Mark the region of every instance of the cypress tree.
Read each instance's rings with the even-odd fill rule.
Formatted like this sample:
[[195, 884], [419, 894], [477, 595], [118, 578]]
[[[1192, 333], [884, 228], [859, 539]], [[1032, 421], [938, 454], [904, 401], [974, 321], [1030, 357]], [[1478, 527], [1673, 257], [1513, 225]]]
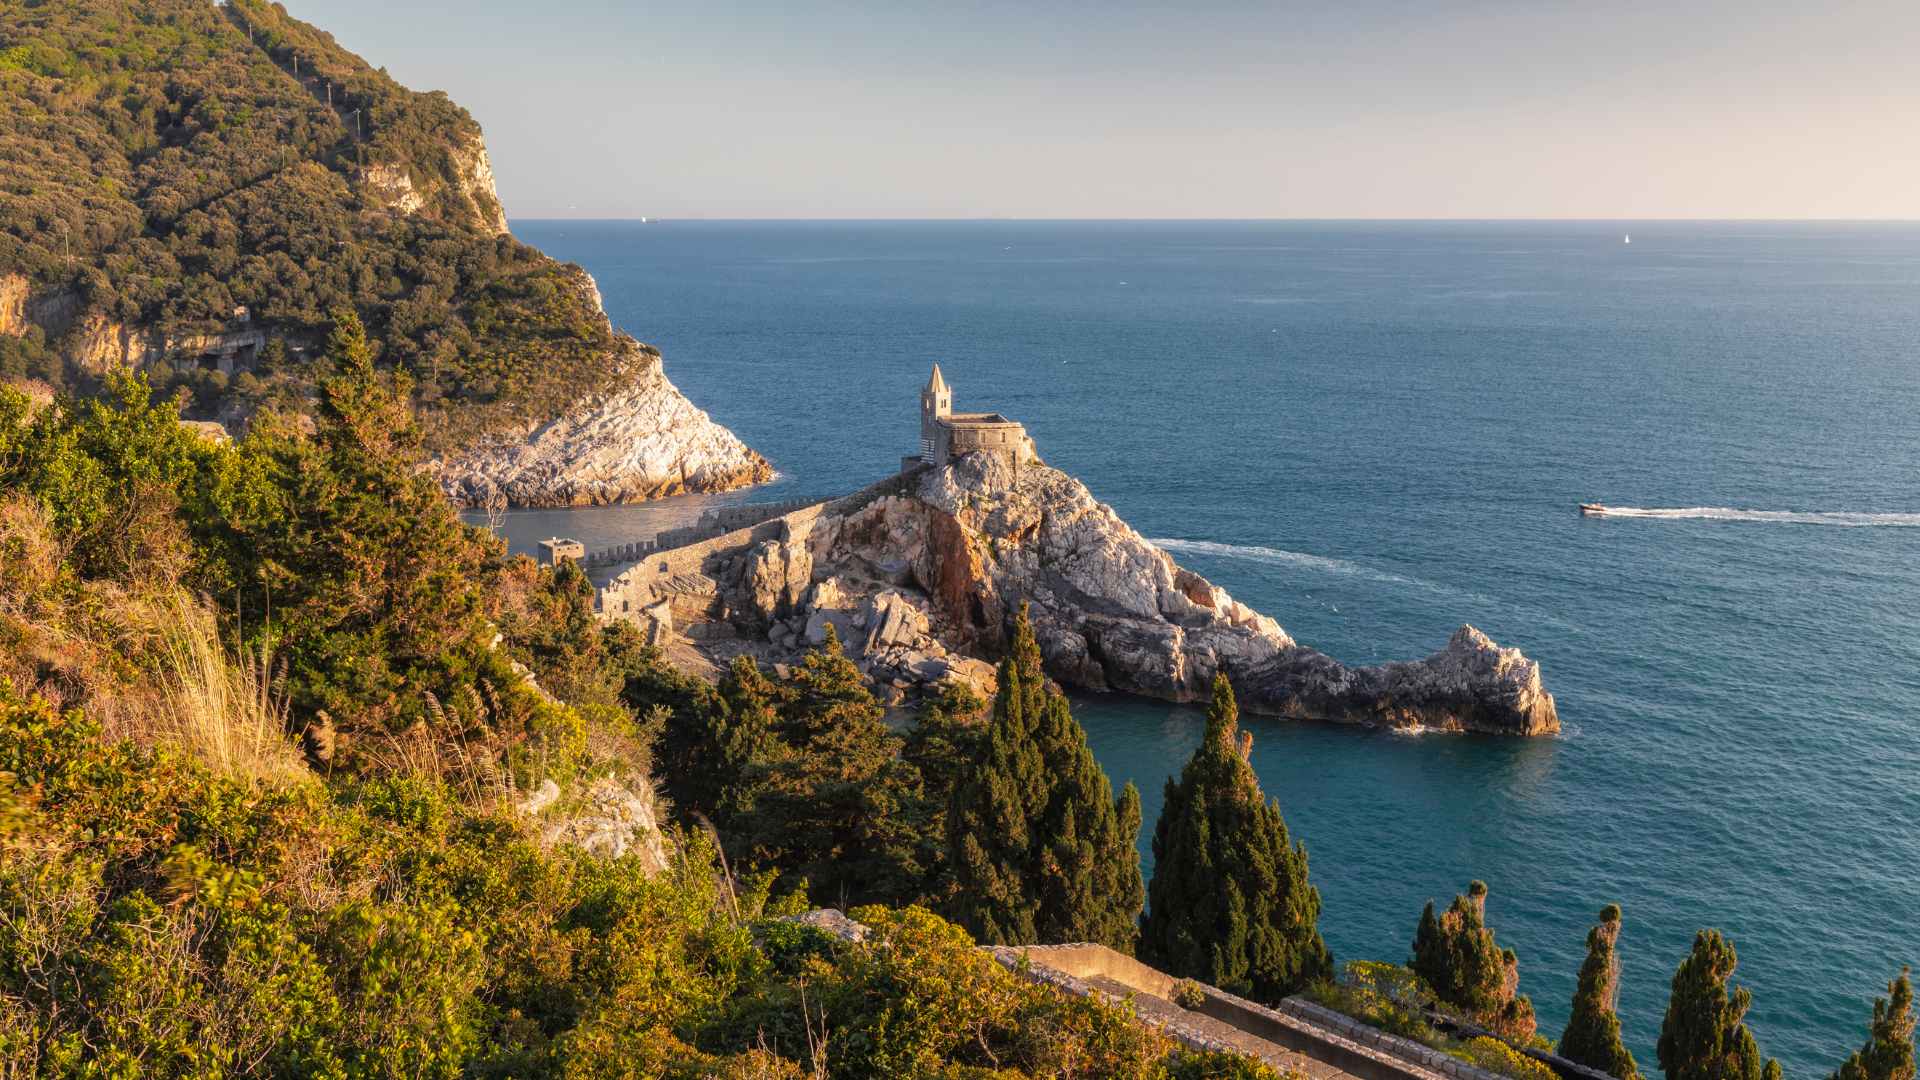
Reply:
[[1131, 783], [1114, 801], [1110, 783], [1095, 760], [1064, 696], [1048, 687], [1025, 605], [1017, 618], [1009, 654], [1000, 664], [997, 694], [973, 770], [955, 788], [947, 820], [949, 858], [956, 884], [953, 916], [981, 942], [993, 945], [1095, 941], [1131, 954], [1144, 895], [1136, 844], [1140, 825], [1139, 797]]
[[1904, 969], [1899, 977], [1888, 986], [1889, 998], [1876, 998], [1867, 1044], [1848, 1058], [1830, 1080], [1914, 1080], [1916, 1073], [1914, 1044], [1915, 1020], [1912, 1010], [1913, 997], [1909, 973]]
[[1560, 1056], [1600, 1070], [1621, 1080], [1638, 1080], [1637, 1065], [1621, 1038], [1617, 1007], [1619, 972], [1616, 944], [1621, 925], [1621, 909], [1615, 904], [1601, 909], [1598, 923], [1587, 936], [1588, 955], [1580, 971], [1569, 1020], [1558, 1046]]
[[1292, 843], [1277, 802], [1264, 798], [1247, 757], [1252, 741], [1238, 732], [1236, 700], [1226, 675], [1217, 674], [1204, 739], [1177, 779], [1169, 781], [1153, 841], [1155, 865], [1141, 937], [1142, 958], [1174, 975], [1199, 979], [1229, 991], [1265, 1001], [1276, 1001], [1332, 973], [1332, 957], [1316, 927], [1322, 901], [1309, 880], [1307, 851]]
[[1689, 956], [1682, 961], [1673, 979], [1671, 995], [1657, 1046], [1658, 1059], [1668, 1080], [1778, 1080], [1781, 1071], [1776, 1060], [1762, 1062], [1755, 1038], [1743, 1021], [1751, 1003], [1751, 994], [1743, 987], [1729, 992], [1728, 985], [1737, 964], [1735, 949], [1716, 929], [1699, 931]]
[[[924, 885], [919, 842], [913, 831], [921, 785], [917, 770], [901, 757], [901, 740], [886, 728], [882, 709], [865, 686], [864, 678], [843, 652], [831, 627], [822, 646], [810, 652], [772, 702], [778, 710], [777, 745], [755, 733], [747, 738], [764, 764], [751, 769], [740, 790], [753, 793], [752, 805], [735, 815], [752, 839], [756, 860], [808, 880], [813, 897], [842, 907], [867, 903], [894, 903], [920, 895]], [[751, 690], [751, 710], [765, 708], [767, 688]], [[735, 692], [748, 692], [748, 683], [740, 681]]]
[[1447, 911], [1436, 916], [1432, 901], [1425, 906], [1413, 943], [1410, 968], [1427, 984], [1440, 1002], [1458, 1009], [1471, 1020], [1510, 1040], [1524, 1042], [1532, 1038], [1537, 1025], [1530, 999], [1518, 993], [1517, 955], [1498, 946], [1493, 933], [1485, 924], [1485, 906], [1488, 889], [1483, 881], [1471, 882], [1467, 895], [1457, 895]]

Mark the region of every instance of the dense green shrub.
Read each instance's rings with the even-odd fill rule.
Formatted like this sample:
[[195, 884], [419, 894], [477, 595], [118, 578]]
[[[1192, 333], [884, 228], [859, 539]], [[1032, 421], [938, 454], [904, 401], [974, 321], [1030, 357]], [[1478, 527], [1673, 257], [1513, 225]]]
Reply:
[[1437, 1004], [1432, 989], [1410, 969], [1373, 961], [1348, 961], [1337, 979], [1316, 981], [1304, 994], [1310, 1000], [1387, 1032], [1420, 1043], [1465, 1062], [1515, 1080], [1552, 1080], [1552, 1070], [1500, 1039], [1487, 1037], [1462, 1038], [1447, 1034], [1428, 1021], [1428, 1010]]
[[1467, 1019], [1510, 1040], [1523, 1043], [1530, 1041], [1537, 1027], [1532, 1006], [1527, 996], [1518, 994], [1518, 959], [1512, 951], [1498, 947], [1492, 930], [1485, 925], [1486, 884], [1474, 880], [1465, 895], [1457, 895], [1447, 911], [1437, 916], [1432, 901], [1427, 902], [1416, 931], [1409, 967], [1430, 987], [1439, 1003], [1462, 1013]]
[[668, 791], [682, 809], [714, 824], [736, 869], [769, 868], [783, 875], [781, 891], [802, 887], [820, 902], [843, 906], [873, 902], [906, 903], [931, 899], [948, 891], [939, 816], [950, 789], [928, 785], [919, 766], [930, 757], [908, 754], [904, 740], [889, 730], [864, 680], [831, 634], [783, 679], [770, 679], [747, 657], [738, 657], [716, 688], [678, 674], [652, 654], [638, 660], [624, 694], [631, 709], [665, 712], [660, 754]]
[[1738, 962], [1734, 947], [1715, 929], [1697, 933], [1691, 952], [1681, 963], [1673, 979], [1670, 999], [1657, 1045], [1658, 1059], [1668, 1080], [1779, 1080], [1779, 1062], [1762, 1058], [1755, 1039], [1743, 1020], [1751, 1004], [1751, 994], [1744, 987], [1728, 989]]
[[[1061, 995], [998, 966], [958, 928], [921, 909], [858, 908], [873, 936], [857, 946], [781, 921], [759, 922], [752, 893], [737, 917], [723, 899], [708, 847], [688, 835], [668, 871], [651, 877], [636, 859], [600, 860], [531, 842], [523, 821], [470, 801], [434, 777], [324, 782], [316, 776], [272, 797], [176, 756], [101, 739], [97, 725], [39, 700], [0, 696], [0, 761], [35, 763], [28, 829], [11, 831], [0, 853], [0, 1064], [57, 1076], [311, 1075], [365, 1077], [810, 1075], [815, 1060], [834, 1078], [948, 1075], [1267, 1078], [1274, 1072], [1232, 1056], [1187, 1054], [1120, 1008]], [[115, 795], [128, 791], [172, 811], [131, 814]]]
[[1444, 1040], [1425, 1018], [1425, 1009], [1433, 1003], [1432, 991], [1407, 968], [1375, 961], [1349, 961], [1342, 965], [1338, 979], [1323, 979], [1311, 985], [1305, 993], [1310, 1000], [1394, 1034], [1439, 1046]]
[[1500, 1039], [1483, 1036], [1471, 1039], [1449, 1051], [1452, 1055], [1484, 1069], [1519, 1080], [1555, 1080], [1557, 1074], [1545, 1064], [1519, 1052]]
[[1909, 972], [1903, 970], [1898, 978], [1888, 984], [1888, 997], [1876, 999], [1867, 1043], [1848, 1058], [1832, 1076], [1832, 1080], [1913, 1080], [1916, 1074], [1914, 1042], [1915, 1018], [1912, 1011], [1913, 995]]

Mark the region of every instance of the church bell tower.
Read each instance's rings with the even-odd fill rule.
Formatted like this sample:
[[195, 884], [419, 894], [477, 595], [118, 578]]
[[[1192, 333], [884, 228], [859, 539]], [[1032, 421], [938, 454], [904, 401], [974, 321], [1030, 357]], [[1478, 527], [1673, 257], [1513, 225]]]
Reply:
[[937, 464], [943, 433], [940, 421], [952, 414], [952, 394], [941, 373], [939, 366], [936, 362], [933, 366], [929, 382], [922, 392], [922, 426], [920, 450], [922, 460], [930, 464]]

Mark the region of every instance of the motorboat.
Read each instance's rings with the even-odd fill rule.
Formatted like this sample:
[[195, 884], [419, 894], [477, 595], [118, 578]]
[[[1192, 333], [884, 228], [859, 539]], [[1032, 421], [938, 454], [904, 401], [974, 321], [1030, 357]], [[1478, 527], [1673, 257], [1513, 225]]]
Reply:
[[1597, 503], [1582, 503], [1577, 507], [1582, 515], [1602, 515], [1606, 513], [1608, 509], [1605, 505]]

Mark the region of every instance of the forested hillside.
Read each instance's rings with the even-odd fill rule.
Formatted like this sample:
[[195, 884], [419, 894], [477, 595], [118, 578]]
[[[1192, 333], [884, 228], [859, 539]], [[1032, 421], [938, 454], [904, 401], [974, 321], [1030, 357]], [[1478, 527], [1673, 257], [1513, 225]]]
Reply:
[[132, 332], [161, 342], [233, 329], [238, 307], [267, 340], [256, 359], [229, 373], [170, 363], [163, 379], [189, 383], [203, 412], [238, 412], [264, 400], [292, 406], [311, 398], [317, 341], [335, 310], [351, 306], [370, 329], [380, 364], [408, 370], [432, 441], [455, 441], [529, 417], [545, 417], [606, 380], [632, 349], [620, 349], [583, 271], [556, 263], [507, 235], [475, 120], [443, 94], [411, 92], [313, 28], [258, 0], [19, 0], [0, 6], [0, 296], [9, 274], [30, 288], [11, 336], [0, 333], [0, 376], [36, 376], [58, 386], [98, 376], [75, 362]]
[[[0, 386], [0, 1077], [685, 1078], [1279, 1080], [1275, 1071], [1234, 1055], [1189, 1052], [1121, 1007], [1057, 993], [1004, 969], [927, 908], [950, 897], [942, 808], [976, 745], [978, 701], [932, 711], [902, 740], [832, 639], [795, 671], [770, 677], [744, 662], [718, 688], [676, 671], [627, 624], [594, 619], [591, 588], [575, 568], [543, 569], [460, 520], [423, 473], [403, 374], [377, 372], [357, 322], [330, 331], [312, 433], [267, 411], [232, 443], [200, 439], [136, 376], [116, 376], [103, 396], [42, 405]], [[820, 901], [889, 904], [855, 911], [874, 937], [852, 944], [778, 918]], [[679, 774], [680, 808], [655, 795], [654, 772]]]

